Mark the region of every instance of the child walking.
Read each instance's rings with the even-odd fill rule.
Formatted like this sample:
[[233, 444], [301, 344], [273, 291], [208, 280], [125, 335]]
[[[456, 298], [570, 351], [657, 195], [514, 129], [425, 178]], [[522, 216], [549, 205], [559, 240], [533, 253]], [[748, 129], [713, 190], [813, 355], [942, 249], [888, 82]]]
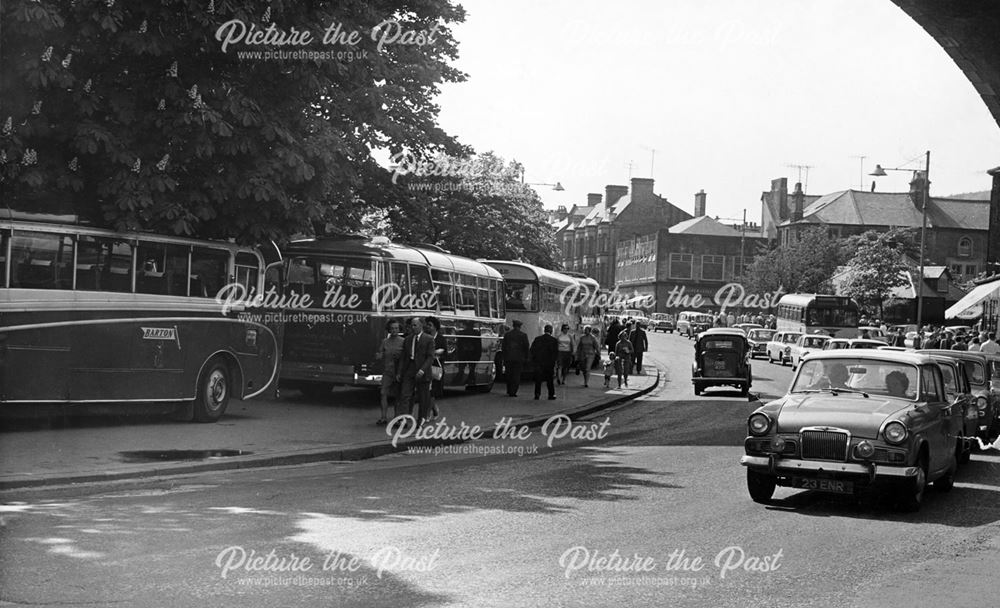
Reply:
[[614, 352], [611, 352], [608, 359], [604, 361], [603, 365], [604, 377], [604, 387], [610, 387], [610, 382], [612, 377], [615, 372], [615, 361], [616, 357]]

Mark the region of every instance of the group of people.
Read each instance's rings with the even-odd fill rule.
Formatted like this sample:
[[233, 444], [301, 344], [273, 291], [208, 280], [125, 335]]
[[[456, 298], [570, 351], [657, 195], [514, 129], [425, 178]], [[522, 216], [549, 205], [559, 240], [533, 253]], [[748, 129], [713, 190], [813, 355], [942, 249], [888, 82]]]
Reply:
[[446, 351], [446, 341], [441, 331], [440, 321], [435, 317], [414, 317], [406, 322], [405, 334], [400, 320], [392, 319], [387, 323], [386, 334], [375, 356], [384, 364], [380, 394], [381, 415], [376, 424], [385, 426], [388, 421], [388, 408], [390, 399], [394, 401], [394, 412], [396, 416], [404, 414], [413, 415], [420, 425], [432, 421], [440, 415], [435, 399], [443, 390], [440, 378], [434, 379], [434, 368], [443, 369], [441, 361]]
[[[531, 362], [535, 369], [534, 399], [540, 399], [542, 384], [546, 386], [549, 399], [556, 399], [555, 386], [566, 384], [572, 370], [583, 377], [583, 387], [589, 387], [590, 372], [600, 362], [603, 366], [605, 378], [604, 387], [610, 386], [612, 375], [617, 373], [619, 387], [628, 385], [628, 378], [634, 363], [636, 371], [641, 374], [642, 356], [648, 349], [648, 339], [643, 326], [628, 319], [622, 325], [616, 317], [609, 326], [607, 336], [603, 346], [599, 339], [598, 332], [589, 326], [584, 327], [582, 336], [578, 338], [571, 330], [570, 325], [563, 323], [555, 336], [553, 325], [545, 325], [542, 333], [530, 343], [520, 320], [512, 320], [513, 328], [503, 335], [502, 356], [505, 370], [508, 396], [517, 397], [521, 375], [526, 363]], [[601, 360], [602, 346], [607, 348], [608, 358]]]
[[[997, 342], [995, 333], [985, 331], [978, 333], [973, 332], [966, 335], [957, 335], [943, 328], [930, 327], [925, 330], [922, 326], [916, 333], [911, 346], [915, 349], [936, 349], [981, 352], [991, 354], [1000, 353], [1000, 346]], [[901, 327], [896, 332], [888, 336], [891, 346], [907, 347], [906, 338]]]
[[738, 324], [753, 323], [758, 325], [766, 329], [777, 329], [777, 319], [774, 314], [764, 315], [759, 312], [755, 314], [745, 313], [735, 314], [732, 312], [725, 312], [721, 311], [717, 313], [710, 312], [708, 313], [712, 318], [714, 327], [732, 327]]

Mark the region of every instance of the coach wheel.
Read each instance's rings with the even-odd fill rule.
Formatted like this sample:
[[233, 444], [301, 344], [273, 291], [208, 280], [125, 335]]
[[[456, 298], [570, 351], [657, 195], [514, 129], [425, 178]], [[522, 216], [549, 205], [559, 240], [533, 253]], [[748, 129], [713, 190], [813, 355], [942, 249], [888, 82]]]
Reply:
[[214, 422], [220, 419], [227, 407], [231, 390], [231, 381], [229, 369], [225, 361], [219, 358], [213, 358], [206, 366], [199, 377], [197, 391], [194, 403], [194, 420], [198, 422]]

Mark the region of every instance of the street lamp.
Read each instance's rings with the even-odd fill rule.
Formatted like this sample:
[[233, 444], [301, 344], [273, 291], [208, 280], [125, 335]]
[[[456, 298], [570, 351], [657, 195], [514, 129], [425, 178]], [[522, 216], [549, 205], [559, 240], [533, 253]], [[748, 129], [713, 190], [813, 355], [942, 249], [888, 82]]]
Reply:
[[552, 183], [529, 183], [525, 182], [525, 172], [522, 166], [521, 175], [521, 181], [522, 185], [531, 186], [552, 186], [553, 191], [564, 191], [565, 189], [560, 182]]
[[[925, 238], [927, 219], [927, 206], [930, 182], [929, 177], [930, 151], [927, 151], [925, 155], [924, 184], [922, 195], [922, 222], [920, 238], [920, 247], [919, 274], [917, 288], [917, 309], [916, 322], [919, 328], [923, 325], [922, 320], [924, 281]], [[884, 168], [877, 164], [875, 170], [869, 175], [874, 176], [887, 176], [886, 171], [914, 171], [913, 169], [903, 168]]]

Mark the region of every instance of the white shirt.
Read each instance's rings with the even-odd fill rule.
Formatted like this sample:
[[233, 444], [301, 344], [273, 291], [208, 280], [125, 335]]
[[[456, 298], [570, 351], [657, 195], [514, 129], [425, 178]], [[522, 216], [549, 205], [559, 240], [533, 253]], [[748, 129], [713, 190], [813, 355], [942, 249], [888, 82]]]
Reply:
[[980, 352], [991, 354], [995, 354], [1000, 353], [1000, 344], [992, 340], [987, 340], [986, 342], [982, 343], [980, 348]]

